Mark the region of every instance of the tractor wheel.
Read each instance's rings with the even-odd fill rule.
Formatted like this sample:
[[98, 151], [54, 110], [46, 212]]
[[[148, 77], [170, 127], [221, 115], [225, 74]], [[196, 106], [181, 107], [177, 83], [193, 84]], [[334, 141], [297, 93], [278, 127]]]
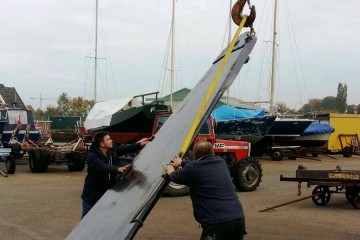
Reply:
[[10, 174], [14, 174], [16, 169], [16, 165], [14, 156], [10, 155], [6, 157], [5, 158], [5, 163], [7, 171]]
[[251, 191], [256, 190], [260, 183], [262, 178], [262, 170], [261, 165], [257, 159], [250, 157], [247, 158], [244, 158], [240, 160], [241, 161], [237, 163], [238, 171], [237, 176], [233, 176], [233, 181], [234, 185], [238, 188], [239, 191]]
[[275, 161], [281, 161], [283, 159], [283, 155], [282, 151], [278, 150], [275, 150], [271, 152], [271, 159]]
[[[167, 197], [176, 197], [189, 195], [189, 187], [185, 185], [175, 184], [177, 183], [171, 182], [169, 184], [164, 191], [162, 196]], [[193, 153], [192, 150], [188, 150], [184, 157], [184, 159], [189, 160], [194, 160], [195, 158]]]
[[31, 150], [29, 153], [29, 164], [30, 168], [33, 173], [37, 173], [46, 172], [47, 170], [48, 163], [47, 162], [47, 158], [48, 154], [46, 151], [37, 149], [35, 150]]
[[348, 158], [352, 157], [353, 152], [352, 151], [351, 147], [349, 146], [345, 146], [347, 147], [344, 147], [342, 152], [343, 156]]
[[85, 167], [86, 157], [86, 152], [74, 152], [67, 154], [66, 157], [68, 161], [68, 167], [69, 171], [83, 171]]

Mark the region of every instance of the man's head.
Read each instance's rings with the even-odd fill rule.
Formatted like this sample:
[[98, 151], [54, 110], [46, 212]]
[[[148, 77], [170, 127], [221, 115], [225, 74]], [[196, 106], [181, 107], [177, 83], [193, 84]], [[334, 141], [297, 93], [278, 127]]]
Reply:
[[194, 151], [195, 159], [197, 159], [201, 158], [205, 156], [212, 155], [214, 155], [213, 148], [212, 144], [209, 142], [205, 140], [200, 140], [195, 144], [193, 149]]
[[107, 149], [111, 149], [113, 146], [112, 140], [111, 139], [108, 133], [109, 132], [101, 131], [94, 134], [94, 142], [97, 147]]

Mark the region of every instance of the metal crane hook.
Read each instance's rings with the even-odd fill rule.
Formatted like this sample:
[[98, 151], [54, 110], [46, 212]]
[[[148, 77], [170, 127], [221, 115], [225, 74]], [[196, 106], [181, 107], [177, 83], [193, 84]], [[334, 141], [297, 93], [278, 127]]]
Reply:
[[256, 17], [256, 13], [255, 6], [250, 4], [250, 0], [238, 0], [233, 6], [231, 14], [232, 16], [232, 18], [235, 24], [239, 25], [241, 21], [244, 16], [242, 13], [244, 7], [246, 3], [248, 3], [250, 11], [250, 15], [248, 16], [244, 25], [244, 27], [252, 27], [254, 21]]

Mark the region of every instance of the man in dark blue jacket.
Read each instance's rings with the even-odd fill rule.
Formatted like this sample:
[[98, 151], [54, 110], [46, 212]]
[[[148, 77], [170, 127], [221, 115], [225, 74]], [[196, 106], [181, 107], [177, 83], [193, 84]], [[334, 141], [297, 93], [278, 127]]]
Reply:
[[115, 182], [118, 174], [123, 174], [130, 168], [130, 164], [124, 160], [120, 161], [117, 157], [127, 154], [135, 152], [139, 150], [146, 145], [149, 139], [142, 139], [136, 143], [130, 144], [114, 145], [108, 133], [103, 131], [95, 133], [94, 137], [94, 141], [89, 150], [87, 157], [87, 161], [88, 167], [83, 190], [81, 197], [83, 210], [82, 213], [82, 219], [90, 210], [102, 196]]
[[195, 219], [200, 223], [203, 229], [201, 237], [201, 240], [209, 239], [224, 240], [236, 240], [243, 239], [245, 232], [245, 226], [244, 213], [233, 184], [225, 161], [221, 158], [214, 155], [212, 143], [205, 141], [198, 141], [193, 148], [196, 161], [184, 161], [177, 156], [172, 159], [166, 170], [172, 182], [189, 186], [190, 190], [190, 196], [192, 200], [193, 210]]

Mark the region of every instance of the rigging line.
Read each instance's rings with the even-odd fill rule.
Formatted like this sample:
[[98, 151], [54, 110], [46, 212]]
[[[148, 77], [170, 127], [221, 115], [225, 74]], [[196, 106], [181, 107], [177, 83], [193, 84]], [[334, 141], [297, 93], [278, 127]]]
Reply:
[[[104, 44], [105, 54], [105, 59], [108, 60], [109, 62], [111, 72], [112, 76], [113, 85], [112, 89], [114, 89], [117, 97], [119, 96], [118, 92], [117, 83], [115, 81], [114, 73], [112, 65], [112, 63], [110, 55], [109, 47], [106, 47], [108, 46]], [[107, 37], [104, 29], [106, 28], [102, 25], [102, 22], [100, 22], [101, 26], [101, 29], [100, 27], [102, 34], [103, 42], [106, 43], [107, 43]], [[108, 78], [107, 79], [107, 60], [106, 62], [106, 83]]]
[[[290, 18], [290, 14], [288, 14], [289, 21], [291, 29], [292, 34], [293, 36], [296, 49], [297, 54], [298, 56], [300, 68], [304, 83], [305, 90], [308, 98], [309, 98], [309, 93], [307, 85], [307, 82], [304, 73], [303, 69], [300, 55], [297, 42], [295, 36], [294, 30], [291, 17]], [[288, 6], [289, 5], [285, 4], [288, 13], [289, 13]]]
[[[297, 68], [295, 59], [294, 54], [294, 48], [292, 40], [292, 35], [291, 37], [290, 30], [289, 32], [290, 46], [293, 65], [294, 67], [294, 72], [296, 80], [296, 82], [299, 93], [300, 103], [302, 100], [302, 96], [299, 80]], [[289, 29], [289, 25], [288, 28]]]
[[167, 44], [165, 50], [165, 52], [161, 69], [160, 74], [160, 76], [158, 84], [158, 90], [159, 90], [161, 82], [162, 82], [161, 96], [166, 96], [164, 95], [164, 91], [166, 76], [166, 70], [168, 62], [169, 54], [170, 45], [171, 39], [171, 27], [170, 27]]
[[[248, 79], [247, 77], [251, 67], [251, 60], [250, 63], [246, 76], [246, 77], [243, 81], [243, 83], [242, 88], [240, 84], [240, 89], [241, 89], [239, 98], [241, 99], [243, 97], [245, 89], [246, 84]], [[266, 4], [265, 4], [261, 11], [260, 20], [258, 23], [257, 32], [261, 33], [262, 28], [261, 28], [264, 17], [266, 6]], [[262, 67], [260, 67], [260, 76], [256, 95], [258, 100], [260, 99], [260, 89], [262, 80]], [[257, 51], [257, 48], [254, 48], [252, 54], [254, 57]], [[262, 64], [264, 58], [261, 58]], [[262, 55], [263, 57], [263, 54]]]

